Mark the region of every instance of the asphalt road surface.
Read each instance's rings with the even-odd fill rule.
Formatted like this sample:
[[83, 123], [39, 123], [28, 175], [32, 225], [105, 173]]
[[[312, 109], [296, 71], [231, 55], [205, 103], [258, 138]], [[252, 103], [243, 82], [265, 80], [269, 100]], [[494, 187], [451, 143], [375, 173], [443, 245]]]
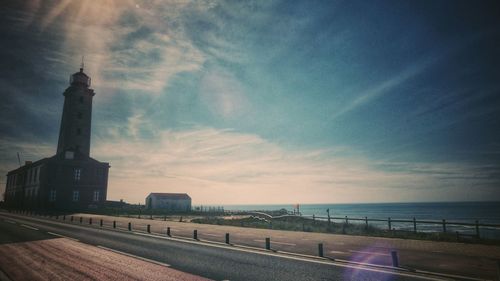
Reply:
[[[163, 263], [173, 269], [216, 280], [389, 280], [451, 280], [428, 275], [419, 275], [400, 270], [393, 270], [381, 267], [371, 267], [346, 263], [338, 263], [325, 259], [318, 259], [274, 253], [270, 251], [237, 248], [220, 244], [211, 244], [192, 240], [158, 237], [144, 233], [98, 228], [64, 223], [23, 216], [1, 213], [0, 218], [0, 244], [51, 239], [58, 237], [66, 237], [107, 250], [112, 250]], [[0, 264], [0, 268], [5, 265]]]

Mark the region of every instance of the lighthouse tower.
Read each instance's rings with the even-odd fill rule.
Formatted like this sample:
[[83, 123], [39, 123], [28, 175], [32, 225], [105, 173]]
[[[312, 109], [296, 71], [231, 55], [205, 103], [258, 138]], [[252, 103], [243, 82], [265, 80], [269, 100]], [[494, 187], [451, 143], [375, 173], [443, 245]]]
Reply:
[[57, 151], [57, 155], [64, 154], [66, 159], [70, 159], [77, 155], [84, 158], [88, 158], [90, 153], [91, 125], [92, 104], [93, 96], [95, 95], [94, 90], [89, 88], [91, 84], [91, 78], [83, 72], [83, 62], [79, 71], [70, 76], [70, 86], [62, 93], [65, 97], [58, 142]]

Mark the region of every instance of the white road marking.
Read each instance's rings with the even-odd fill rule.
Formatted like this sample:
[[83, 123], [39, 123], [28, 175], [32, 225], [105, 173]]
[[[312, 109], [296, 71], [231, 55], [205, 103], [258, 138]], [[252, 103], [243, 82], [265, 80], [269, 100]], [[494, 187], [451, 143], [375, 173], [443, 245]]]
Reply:
[[148, 262], [163, 266], [168, 267], [172, 266], [171, 265], [157, 261], [146, 258], [128, 253], [117, 250], [102, 246], [98, 245], [97, 246], [97, 247], [102, 249], [114, 252], [120, 254], [124, 255], [138, 259]]
[[[271, 241], [271, 244], [280, 244], [285, 245], [296, 246], [296, 244], [292, 243], [281, 242]], [[253, 240], [256, 242], [265, 242], [265, 240]]]
[[78, 242], [80, 241], [77, 239], [66, 236], [59, 234], [51, 232], [46, 232], [49, 234], [57, 236], [68, 239]]
[[372, 255], [391, 256], [389, 255], [391, 254], [381, 253], [373, 252], [365, 251], [349, 250], [347, 251], [354, 253], [358, 253]]
[[39, 230], [39, 229], [34, 227], [23, 224], [21, 224], [21, 226], [29, 229], [35, 230]]
[[334, 251], [329, 251], [329, 253], [338, 254], [343, 254], [347, 252], [337, 251], [332, 250]]

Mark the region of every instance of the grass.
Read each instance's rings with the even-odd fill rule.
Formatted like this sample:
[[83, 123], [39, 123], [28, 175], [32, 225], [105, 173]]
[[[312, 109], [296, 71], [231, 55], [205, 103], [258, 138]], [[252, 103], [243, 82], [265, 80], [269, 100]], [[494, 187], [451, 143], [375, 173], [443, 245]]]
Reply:
[[[191, 220], [191, 222], [196, 223], [218, 225], [226, 225], [244, 227], [281, 230], [310, 232], [353, 235], [394, 238], [413, 239], [421, 240], [440, 241], [457, 242], [457, 237], [455, 233], [427, 232], [417, 232], [401, 230], [389, 230], [370, 225], [351, 223], [343, 223], [322, 221], [299, 217], [287, 217], [268, 221], [254, 217], [250, 217], [239, 219], [225, 219], [221, 217], [205, 217]], [[500, 240], [480, 239], [473, 237], [462, 237], [458, 239], [461, 242], [475, 243], [500, 245]]]

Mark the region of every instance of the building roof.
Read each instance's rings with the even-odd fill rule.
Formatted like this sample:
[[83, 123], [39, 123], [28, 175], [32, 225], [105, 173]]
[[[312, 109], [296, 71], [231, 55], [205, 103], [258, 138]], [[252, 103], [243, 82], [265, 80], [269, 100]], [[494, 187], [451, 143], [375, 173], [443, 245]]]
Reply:
[[154, 196], [158, 198], [171, 199], [191, 199], [191, 198], [188, 194], [184, 193], [150, 193], [149, 196]]

